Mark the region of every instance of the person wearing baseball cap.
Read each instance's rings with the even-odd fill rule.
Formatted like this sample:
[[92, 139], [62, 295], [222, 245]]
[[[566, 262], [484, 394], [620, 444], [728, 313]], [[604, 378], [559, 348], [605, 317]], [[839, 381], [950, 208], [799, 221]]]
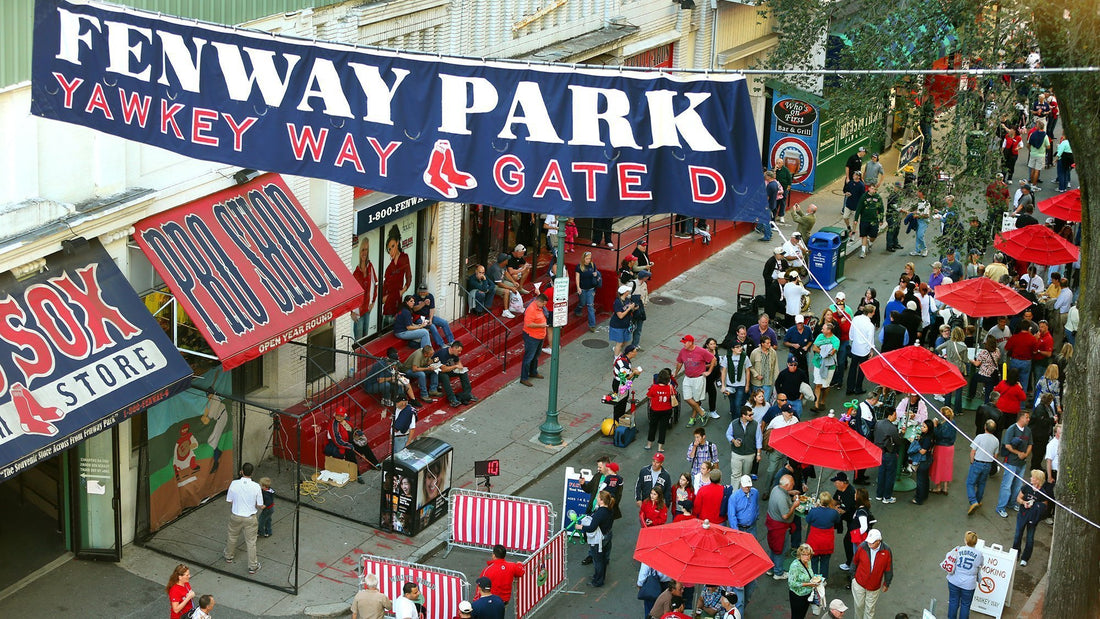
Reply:
[[709, 419], [708, 414], [703, 410], [701, 403], [706, 396], [706, 374], [715, 357], [710, 351], [703, 347], [696, 346], [695, 339], [692, 335], [688, 334], [681, 338], [682, 350], [678, 353], [676, 365], [672, 373], [676, 377], [682, 368], [684, 372], [684, 378], [681, 385], [683, 400], [691, 408], [691, 414], [687, 423], [688, 427], [694, 426], [697, 422], [704, 426]]
[[856, 617], [873, 617], [881, 593], [887, 592], [892, 581], [893, 575], [892, 566], [893, 558], [891, 549], [883, 542], [881, 532], [877, 529], [870, 529], [865, 541], [859, 545], [854, 554], [851, 570], [853, 577], [851, 584]]
[[488, 577], [483, 576], [476, 578], [477, 593], [478, 597], [471, 603], [471, 614], [476, 617], [480, 618], [503, 619], [505, 615], [505, 603], [500, 597], [491, 592], [492, 582]]
[[623, 284], [618, 287], [617, 296], [614, 302], [612, 315], [609, 321], [609, 339], [614, 349], [613, 356], [617, 358], [622, 354], [622, 350], [631, 340], [630, 326], [633, 321], [633, 315], [636, 305], [631, 299], [634, 288], [631, 284]]
[[828, 609], [829, 609], [829, 617], [836, 619], [840, 619], [843, 618], [848, 609], [845, 603], [839, 599], [835, 599], [830, 602]]
[[523, 294], [527, 294], [532, 291], [524, 287], [531, 273], [531, 266], [526, 259], [526, 246], [517, 243], [508, 259], [507, 268], [505, 274], [507, 278], [519, 287], [519, 291]]
[[760, 499], [759, 492], [753, 487], [752, 478], [748, 474], [740, 476], [739, 490], [733, 490], [727, 504], [728, 521], [729, 526], [736, 526], [739, 530], [751, 533], [755, 535], [758, 523]]
[[464, 600], [459, 603], [458, 607], [459, 617], [462, 619], [472, 618], [472, 613], [473, 611], [471, 603]]
[[640, 471], [635, 486], [634, 492], [636, 504], [640, 507], [643, 501], [648, 498], [651, 490], [655, 488], [660, 487], [666, 505], [670, 505], [672, 500], [672, 484], [670, 474], [662, 468], [666, 456], [662, 453], [655, 453], [650, 465], [643, 467]]

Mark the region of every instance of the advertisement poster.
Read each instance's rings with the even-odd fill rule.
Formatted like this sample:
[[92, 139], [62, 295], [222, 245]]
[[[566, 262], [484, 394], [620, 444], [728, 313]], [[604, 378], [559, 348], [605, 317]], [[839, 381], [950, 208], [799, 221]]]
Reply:
[[781, 165], [787, 167], [793, 176], [792, 189], [809, 193], [813, 191], [820, 123], [820, 109], [817, 104], [775, 91], [773, 95], [769, 147], [769, 158], [771, 170]]
[[382, 228], [384, 236], [383, 255], [381, 259], [382, 273], [381, 307], [383, 328], [389, 327], [402, 307], [402, 297], [415, 293], [415, 282], [417, 251], [417, 214], [413, 213]]
[[562, 528], [569, 530], [587, 513], [592, 497], [581, 488], [582, 481], [581, 476], [589, 478], [593, 475], [589, 469], [576, 470], [571, 467], [566, 467], [564, 488]]
[[[199, 160], [332, 181], [401, 196], [497, 206], [514, 211], [588, 217], [667, 214], [671, 203], [684, 215], [724, 220], [757, 221], [765, 216], [766, 201], [748, 83], [742, 74], [674, 75], [664, 71], [591, 66], [539, 65], [371, 49], [348, 44], [309, 40], [191, 20], [99, 2], [39, 0], [35, 3], [30, 111], [33, 115], [78, 125]], [[663, 64], [673, 50], [668, 46], [634, 62]]]
[[352, 241], [353, 262], [354, 266], [352, 274], [357, 283], [363, 288], [363, 296], [351, 314], [353, 322], [353, 336], [357, 342], [374, 335], [378, 330], [378, 320], [380, 285], [378, 270], [382, 254], [381, 233], [377, 229], [364, 232], [354, 237]]
[[[233, 445], [233, 423], [225, 402], [216, 396], [192, 388], [167, 401], [150, 408], [147, 417], [149, 466], [150, 530], [154, 532], [180, 515], [184, 509], [200, 505], [204, 500], [225, 490], [235, 477]], [[231, 375], [219, 367], [192, 381], [194, 387], [222, 392], [231, 392]]]

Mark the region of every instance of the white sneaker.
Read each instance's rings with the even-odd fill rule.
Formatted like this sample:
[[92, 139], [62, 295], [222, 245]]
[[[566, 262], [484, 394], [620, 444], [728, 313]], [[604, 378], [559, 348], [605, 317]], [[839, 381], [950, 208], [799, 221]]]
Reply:
[[814, 616], [818, 616], [820, 615], [822, 611], [821, 606], [820, 606], [816, 604], [812, 604], [810, 608], [811, 608], [811, 611]]
[[777, 221], [781, 224], [785, 224], [787, 223], [785, 219], [785, 217], [780, 217]]
[[842, 571], [848, 571], [849, 569], [849, 565], [845, 563], [841, 563], [839, 567]]
[[721, 417], [720, 416], [716, 411], [710, 411], [707, 413], [709, 417], [713, 419], [717, 419]]
[[1026, 567], [1028, 564], [1029, 563], [1025, 560], [1021, 560], [1019, 563], [1019, 566], [1024, 567]]
[[543, 349], [542, 347], [542, 352], [546, 354], [551, 354], [552, 352], [552, 348], [548, 347], [544, 347]]
[[883, 503], [887, 504], [891, 504], [896, 503], [896, 498], [892, 497], [888, 498], [883, 499]]
[[506, 309], [502, 311], [502, 317], [509, 319], [513, 319], [517, 316], [508, 310]]
[[865, 247], [861, 247], [860, 254], [860, 256], [859, 256], [861, 259], [866, 257], [866, 249]]

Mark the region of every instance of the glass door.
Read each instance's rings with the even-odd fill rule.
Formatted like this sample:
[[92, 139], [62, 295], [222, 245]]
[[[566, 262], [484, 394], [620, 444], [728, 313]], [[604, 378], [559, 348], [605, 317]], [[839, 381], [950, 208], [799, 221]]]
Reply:
[[118, 458], [119, 440], [117, 427], [88, 438], [76, 446], [69, 458], [73, 513], [73, 547], [78, 558], [100, 560], [119, 561], [121, 557], [121, 518], [120, 487]]

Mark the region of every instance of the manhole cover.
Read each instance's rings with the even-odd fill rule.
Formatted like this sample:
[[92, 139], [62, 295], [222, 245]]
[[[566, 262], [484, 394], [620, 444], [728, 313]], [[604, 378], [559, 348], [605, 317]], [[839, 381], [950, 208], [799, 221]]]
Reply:
[[651, 296], [648, 302], [658, 305], [670, 305], [676, 302], [672, 299], [661, 296]]
[[586, 339], [582, 340], [582, 344], [586, 347], [594, 349], [603, 349], [611, 346], [607, 340], [595, 339]]

